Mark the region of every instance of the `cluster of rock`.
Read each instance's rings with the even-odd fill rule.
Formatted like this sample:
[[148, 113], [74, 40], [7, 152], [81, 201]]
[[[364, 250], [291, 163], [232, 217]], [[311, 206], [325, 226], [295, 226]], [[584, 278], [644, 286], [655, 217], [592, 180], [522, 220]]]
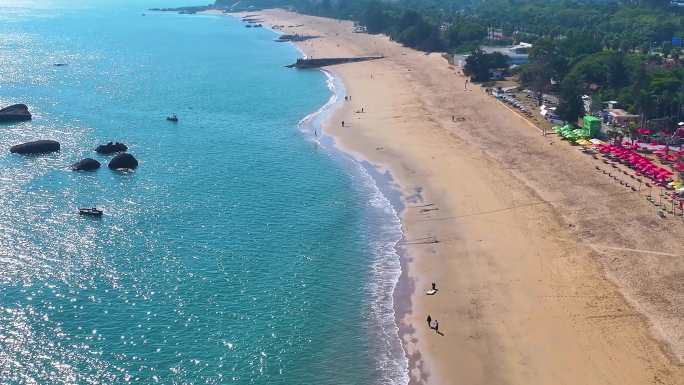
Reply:
[[[113, 170], [134, 169], [138, 167], [138, 161], [134, 156], [125, 152], [129, 149], [125, 144], [118, 142], [117, 143], [110, 142], [96, 147], [95, 151], [99, 154], [107, 155], [116, 154], [109, 162], [108, 167]], [[72, 165], [72, 170], [77, 171], [92, 171], [97, 169], [102, 165], [97, 160], [90, 158], [86, 158]]]
[[[108, 167], [113, 170], [130, 169], [135, 169], [138, 165], [138, 160], [132, 155], [125, 152], [129, 149], [125, 144], [118, 142], [110, 142], [98, 146], [95, 150], [97, 153], [105, 155], [117, 154], [109, 162]], [[60, 143], [54, 140], [38, 140], [15, 145], [10, 148], [11, 153], [26, 155], [37, 154], [46, 154], [60, 151]], [[30, 120], [31, 116], [27, 106], [23, 104], [16, 104], [0, 110], [0, 122], [12, 122]], [[100, 161], [90, 158], [85, 158], [71, 165], [71, 169], [75, 171], [91, 171], [96, 170], [101, 167]]]

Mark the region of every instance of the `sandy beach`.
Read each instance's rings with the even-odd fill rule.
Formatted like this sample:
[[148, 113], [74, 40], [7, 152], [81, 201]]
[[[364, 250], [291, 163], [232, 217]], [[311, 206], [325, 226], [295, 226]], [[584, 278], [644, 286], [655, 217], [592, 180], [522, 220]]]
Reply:
[[[400, 46], [384, 36], [353, 33], [352, 23], [295, 14], [280, 10], [257, 12], [267, 25], [284, 25], [283, 32], [320, 36], [297, 44], [310, 58], [383, 55], [385, 59], [326, 68], [342, 79], [350, 99], [325, 124], [325, 132], [333, 136], [341, 148], [389, 173], [403, 194], [404, 272], [394, 297], [404, 347], [410, 359], [411, 383], [423, 384], [684, 384], [684, 220], [675, 217], [659, 218], [643, 192], [632, 192], [594, 169], [600, 162], [582, 153], [554, 135], [544, 136], [531, 124], [473, 85], [464, 90], [465, 78], [438, 54], [428, 55]], [[441, 335], [427, 327], [427, 314], [439, 321]], [[440, 292], [430, 297], [424, 293], [435, 281]]]

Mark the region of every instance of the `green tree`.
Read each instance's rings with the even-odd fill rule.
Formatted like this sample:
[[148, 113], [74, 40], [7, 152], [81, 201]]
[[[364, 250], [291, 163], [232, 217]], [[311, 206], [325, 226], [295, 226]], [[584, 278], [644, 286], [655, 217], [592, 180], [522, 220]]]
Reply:
[[529, 54], [530, 62], [535, 65], [535, 70], [540, 72], [539, 76], [544, 78], [548, 84], [552, 79], [561, 80], [565, 75], [568, 69], [568, 63], [566, 58], [561, 54], [559, 45], [554, 40], [547, 38], [536, 41]]
[[377, 1], [370, 1], [367, 5], [366, 9], [362, 17], [361, 22], [366, 28], [369, 33], [380, 33], [384, 31], [387, 27], [387, 18], [383, 10], [383, 5]]
[[452, 50], [459, 50], [459, 48], [479, 42], [486, 37], [487, 33], [485, 26], [479, 22], [470, 18], [458, 17], [452, 21], [445, 34], [448, 47]]
[[508, 60], [506, 56], [498, 52], [491, 53], [489, 54], [478, 48], [472, 51], [470, 55], [466, 59], [466, 63], [464, 67], [464, 73], [469, 76], [470, 76], [473, 81], [480, 82], [488, 81], [490, 78], [490, 71], [494, 69], [507, 67], [507, 62]]
[[582, 94], [582, 90], [578, 83], [577, 79], [569, 77], [562, 82], [560, 89], [560, 97], [559, 104], [556, 111], [559, 116], [562, 119], [573, 124], [576, 124], [580, 117], [584, 115], [584, 106], [581, 98]]

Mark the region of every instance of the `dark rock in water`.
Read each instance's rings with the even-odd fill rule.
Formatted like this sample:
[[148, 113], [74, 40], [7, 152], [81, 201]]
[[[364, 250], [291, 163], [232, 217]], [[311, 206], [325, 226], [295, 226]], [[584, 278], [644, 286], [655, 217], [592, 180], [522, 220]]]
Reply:
[[16, 104], [5, 108], [0, 109], [0, 122], [11, 122], [31, 120], [32, 117], [29, 111], [27, 106], [24, 104]]
[[24, 154], [39, 154], [46, 153], [55, 152], [60, 150], [60, 146], [59, 142], [52, 140], [39, 140], [37, 141], [29, 142], [13, 146], [9, 149], [11, 153]]
[[117, 155], [109, 162], [108, 167], [115, 170], [118, 169], [134, 169], [138, 166], [138, 162], [134, 156], [130, 154], [126, 153], [122, 153]]
[[71, 166], [72, 170], [77, 171], [92, 171], [97, 169], [101, 166], [100, 162], [94, 159], [90, 158], [86, 158], [76, 163], [75, 163]]
[[128, 147], [125, 144], [117, 142], [116, 143], [108, 142], [109, 143], [103, 145], [99, 145], [95, 150], [97, 153], [104, 154], [111, 154], [119, 152], [123, 152], [127, 151]]

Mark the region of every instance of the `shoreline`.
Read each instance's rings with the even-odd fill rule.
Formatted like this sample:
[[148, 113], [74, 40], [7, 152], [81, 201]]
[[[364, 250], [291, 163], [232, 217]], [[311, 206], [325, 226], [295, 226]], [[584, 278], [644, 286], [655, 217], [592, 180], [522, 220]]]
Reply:
[[[677, 261], [660, 259], [648, 250], [663, 250], [679, 255], [684, 251], [676, 242], [684, 232], [679, 225], [657, 223], [645, 216], [650, 209], [632, 197], [606, 200], [622, 191], [591, 172], [591, 161], [563, 147], [562, 142], [533, 133], [527, 124], [476, 88], [460, 91], [463, 79], [440, 58], [401, 47], [384, 37], [351, 33], [351, 23], [301, 15], [275, 10], [258, 12], [269, 24], [303, 24], [307, 32], [322, 38], [293, 43], [312, 57], [328, 56], [341, 51], [348, 56], [390, 52], [382, 61], [335, 66], [329, 69], [341, 78], [355, 100], [332, 112], [324, 128], [343, 151], [376, 167], [379, 173], [390, 172], [403, 195], [405, 208], [400, 215], [405, 241], [401, 246], [402, 276], [394, 291], [395, 313], [409, 364], [411, 384], [441, 384], [459, 380], [466, 383], [601, 383], [642, 384], [657, 379], [665, 383], [684, 384], [684, 371], [678, 362], [684, 355], [684, 348], [676, 344], [683, 323], [675, 309], [680, 307], [677, 289], [662, 286], [671, 282], [661, 279], [666, 267], [674, 280], [681, 269]], [[441, 321], [445, 336], [438, 336], [424, 326], [426, 312]], [[647, 253], [635, 256], [616, 251], [596, 251], [603, 243]], [[428, 299], [421, 291], [435, 280], [441, 293]], [[652, 295], [668, 295], [665, 306]], [[454, 115], [464, 118], [463, 122], [449, 122]], [[343, 128], [336, 123], [342, 119], [350, 123]], [[359, 106], [366, 107], [366, 113], [357, 113]], [[587, 171], [576, 175], [574, 167]]]
[[[395, 182], [390, 171], [383, 175], [381, 170], [362, 155], [340, 146], [336, 136], [329, 133], [330, 122], [344, 105], [342, 98], [347, 96], [344, 86], [344, 79], [333, 71], [323, 68], [315, 68], [326, 76], [331, 92], [331, 98], [318, 110], [308, 115], [300, 121], [300, 125], [306, 123], [314, 126], [314, 130], [320, 129], [320, 134], [313, 140], [320, 140], [329, 151], [338, 152], [342, 156], [357, 164], [364, 176], [371, 180], [377, 192], [386, 200], [393, 211], [399, 224], [400, 238], [393, 242], [391, 246], [398, 258], [400, 273], [394, 280], [392, 289], [389, 293], [391, 304], [394, 330], [385, 330], [389, 332], [397, 332], [398, 346], [402, 351], [406, 373], [401, 374], [401, 378], [393, 378], [393, 383], [400, 384], [410, 383], [409, 371], [413, 363], [403, 346], [403, 338], [409, 333], [400, 321], [406, 314], [410, 313], [411, 304], [410, 294], [414, 292], [408, 275], [407, 250], [400, 244], [407, 239], [401, 218], [405, 209], [404, 198], [398, 186], [392, 186]], [[294, 42], [287, 42], [300, 52], [304, 58], [308, 57], [307, 53]], [[269, 28], [272, 32], [280, 32]], [[388, 328], [388, 324], [380, 327]]]
[[[406, 383], [410, 381], [408, 371], [411, 365], [411, 361], [404, 348], [402, 340], [407, 331], [401, 327], [400, 318], [410, 312], [410, 283], [407, 275], [408, 265], [406, 259], [407, 251], [399, 244], [406, 239], [401, 219], [404, 209], [403, 197], [397, 186], [393, 186], [394, 181], [390, 173], [383, 175], [378, 168], [361, 155], [340, 146], [336, 136], [330, 134], [326, 127], [334, 117], [336, 112], [344, 106], [342, 98], [347, 96], [344, 84], [344, 79], [339, 74], [325, 68], [313, 68], [327, 76], [328, 87], [331, 92], [331, 96], [327, 102], [317, 110], [301, 119], [298, 125], [302, 128], [307, 125], [312, 126], [314, 130], [319, 129], [319, 133], [314, 132], [314, 140], [332, 152], [336, 152], [340, 155], [357, 164], [360, 170], [373, 184], [378, 193], [386, 200], [393, 211], [399, 224], [399, 230], [401, 237], [392, 243], [391, 247], [397, 255], [400, 271], [399, 276], [394, 279], [393, 286], [390, 295], [394, 321], [394, 330], [386, 330], [397, 333], [398, 343], [406, 363], [406, 373], [402, 373], [401, 378], [392, 378], [400, 383]], [[297, 42], [289, 41], [287, 43], [297, 50], [306, 59], [309, 55]], [[264, 28], [278, 35], [284, 34], [265, 25]], [[309, 139], [312, 134], [308, 131]], [[381, 326], [387, 329], [387, 325]]]
[[[402, 338], [405, 333], [400, 326], [399, 315], [409, 313], [410, 303], [404, 300], [409, 296], [401, 296], [396, 289], [404, 286], [403, 280], [406, 279], [406, 251], [399, 245], [405, 238], [401, 218], [403, 207], [401, 192], [396, 190], [391, 174], [381, 174], [375, 166], [364, 159], [359, 158], [338, 145], [336, 137], [327, 133], [326, 126], [336, 113], [344, 104], [342, 98], [346, 96], [343, 79], [338, 75], [324, 68], [317, 69], [325, 75], [331, 94], [329, 100], [317, 110], [302, 118], [298, 124], [299, 128], [312, 140], [330, 152], [332, 157], [341, 157], [340, 162], [351, 162], [358, 168], [356, 172], [369, 181], [371, 185], [363, 188], [370, 188], [374, 194], [378, 194], [381, 200], [386, 200], [388, 206], [392, 211], [390, 217], [394, 217], [398, 223], [396, 230], [401, 234], [396, 240], [385, 240], [395, 254], [400, 270], [399, 275], [391, 279], [393, 288], [388, 292], [392, 302], [388, 304], [392, 311], [392, 325], [383, 325], [383, 313], [376, 315], [382, 333], [396, 333], [396, 346], [389, 350], [389, 355], [398, 348], [401, 350], [404, 362], [396, 362], [397, 356], [392, 360], [397, 365], [403, 367], [404, 372], [396, 374], [390, 379], [393, 383], [404, 384], [409, 382], [408, 368], [410, 364], [409, 359], [403, 348]], [[378, 305], [383, 308], [382, 297], [374, 298]], [[288, 42], [305, 56], [304, 51], [291, 42]], [[382, 270], [386, 274], [391, 274], [386, 268]], [[314, 130], [313, 137], [310, 129]], [[375, 277], [377, 281], [381, 277]], [[386, 283], [380, 280], [380, 284]]]
[[[340, 145], [338, 137], [330, 133], [328, 127], [330, 122], [344, 105], [346, 101], [341, 100], [347, 95], [343, 78], [340, 74], [325, 67], [309, 69], [321, 72], [325, 76], [331, 96], [321, 107], [302, 118], [298, 123], [298, 128], [306, 135], [307, 139], [315, 142], [330, 152], [332, 157], [340, 157], [339, 161], [343, 163], [349, 161], [354, 163], [362, 177], [366, 178], [372, 183], [371, 190], [375, 190], [387, 202], [398, 222], [398, 230], [401, 235], [397, 240], [388, 242], [396, 255], [400, 271], [399, 275], [392, 281], [393, 288], [389, 291], [390, 305], [392, 310], [393, 326], [390, 331], [387, 325], [380, 325], [386, 332], [397, 333], [397, 343], [403, 357], [405, 373], [400, 373], [399, 377], [392, 378], [392, 383], [406, 384], [410, 382], [409, 372], [412, 362], [403, 346], [403, 338], [408, 332], [399, 319], [410, 312], [410, 295], [413, 291], [407, 275], [408, 269], [407, 256], [408, 250], [400, 244], [407, 238], [401, 218], [405, 208], [403, 195], [389, 171], [383, 174], [380, 168], [362, 155]], [[303, 42], [288, 41], [283, 43], [288, 44], [300, 53], [303, 58], [309, 58], [308, 52], [299, 45]], [[212, 11], [206, 11], [201, 13], [232, 17], [239, 21], [242, 13], [227, 13]], [[284, 33], [265, 24], [261, 27], [277, 35]], [[307, 127], [315, 132], [306, 131]], [[401, 367], [401, 362], [394, 362]]]

